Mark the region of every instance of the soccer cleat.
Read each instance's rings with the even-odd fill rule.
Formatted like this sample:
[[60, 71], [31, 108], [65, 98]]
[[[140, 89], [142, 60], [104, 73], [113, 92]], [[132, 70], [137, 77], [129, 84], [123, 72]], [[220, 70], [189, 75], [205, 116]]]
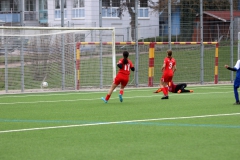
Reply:
[[119, 94], [119, 98], [120, 102], [123, 102], [123, 99], [121, 94]]
[[162, 91], [162, 89], [160, 87], [159, 89], [154, 92], [154, 93], [158, 93]]
[[109, 102], [103, 97], [100, 98], [106, 103]]
[[232, 105], [240, 105], [240, 102], [236, 102]]
[[181, 92], [181, 90], [177, 90], [179, 91], [176, 93], [180, 94]]
[[194, 90], [190, 90], [191, 94], [193, 91]]
[[169, 99], [169, 97], [168, 96], [164, 96], [160, 99]]

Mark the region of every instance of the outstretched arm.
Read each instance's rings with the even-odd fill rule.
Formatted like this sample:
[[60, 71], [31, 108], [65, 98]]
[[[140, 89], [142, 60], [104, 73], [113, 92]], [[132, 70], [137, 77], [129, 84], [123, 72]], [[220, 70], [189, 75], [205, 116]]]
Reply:
[[226, 68], [229, 70], [233, 71], [237, 71], [237, 69], [236, 68], [232, 68], [227, 65], [225, 65], [225, 69]]

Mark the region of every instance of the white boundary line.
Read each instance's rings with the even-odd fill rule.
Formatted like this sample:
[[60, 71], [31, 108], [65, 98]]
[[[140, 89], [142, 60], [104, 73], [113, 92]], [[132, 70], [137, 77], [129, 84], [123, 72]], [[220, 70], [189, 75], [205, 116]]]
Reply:
[[63, 128], [82, 127], [87, 126], [93, 126], [104, 125], [117, 124], [132, 123], [141, 122], [158, 121], [169, 120], [186, 119], [200, 118], [213, 117], [227, 116], [240, 115], [240, 113], [230, 113], [228, 114], [224, 114], [206, 115], [195, 116], [183, 117], [178, 117], [162, 118], [152, 119], [134, 120], [124, 121], [106, 122], [93, 123], [87, 124], [72, 125], [60, 126], [45, 127], [37, 128], [30, 128], [26, 129], [10, 130], [0, 131], [0, 135], [2, 133], [21, 132], [27, 131], [42, 130], [54, 129]]
[[[41, 101], [25, 102], [27, 101], [23, 102], [19, 102], [7, 103], [0, 103], [0, 105], [7, 105], [24, 104], [28, 104], [45, 103], [51, 103], [68, 102], [85, 101], [100, 100], [100, 96], [99, 98], [80, 99], [67, 100], [63, 100], [49, 101]], [[170, 95], [173, 96], [182, 96], [189, 95], [187, 96], [193, 95], [191, 96], [195, 95], [210, 94], [222, 94], [231, 93], [234, 91], [230, 91], [228, 92], [216, 92], [200, 93], [196, 93], [182, 94], [178, 94], [174, 93]], [[147, 96], [138, 96], [128, 97], [124, 97], [125, 99], [140, 98], [141, 98], [158, 97], [162, 95], [152, 93], [151, 95]], [[115, 98], [113, 97], [110, 99], [117, 99], [119, 98]]]
[[[1, 96], [0, 99], [5, 98], [12, 98], [37, 97], [54, 96], [71, 95], [85, 95], [94, 93], [98, 94], [107, 93], [108, 90], [107, 89], [105, 90], [102, 89], [101, 91], [71, 91], [55, 92], [50, 92], [32, 93], [14, 93], [2, 94], [5, 96]], [[148, 92], [150, 91], [151, 93], [160, 87], [147, 87], [141, 88], [141, 87], [139, 88], [126, 88], [124, 92], [134, 92], [139, 91], [144, 92]], [[203, 86], [199, 87], [193, 86], [193, 87], [191, 86], [187, 88], [196, 89], [207, 89], [211, 88], [218, 89], [230, 89], [232, 90], [232, 85], [231, 88], [228, 86]], [[121, 88], [116, 88], [116, 92], [117, 91]]]

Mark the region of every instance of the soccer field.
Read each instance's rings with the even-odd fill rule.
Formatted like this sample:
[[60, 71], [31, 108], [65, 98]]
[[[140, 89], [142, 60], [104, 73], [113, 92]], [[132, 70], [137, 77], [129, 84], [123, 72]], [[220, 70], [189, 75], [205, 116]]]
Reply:
[[106, 105], [100, 98], [106, 96], [107, 91], [101, 92], [68, 92], [25, 94], [8, 94], [0, 96], [0, 160], [25, 160], [29, 159], [40, 160], [51, 160], [55, 159], [62, 160], [76, 159], [91, 160], [138, 160], [142, 159], [157, 160], [190, 160], [197, 159], [201, 160], [205, 159], [218, 160], [233, 160], [240, 159], [240, 105], [233, 105], [234, 101], [233, 85], [214, 85], [210, 86], [189, 86], [185, 89], [193, 89], [194, 93], [169, 94], [170, 99], [161, 101], [162, 93], [154, 94], [155, 88], [126, 89], [123, 98], [123, 103], [119, 102], [118, 95], [119, 90], [115, 91]]

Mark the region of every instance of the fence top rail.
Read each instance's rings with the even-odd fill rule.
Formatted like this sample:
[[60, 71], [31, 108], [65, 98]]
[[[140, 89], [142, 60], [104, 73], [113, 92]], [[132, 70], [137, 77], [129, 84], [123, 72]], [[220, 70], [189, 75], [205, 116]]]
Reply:
[[[190, 45], [201, 44], [201, 42], [171, 42], [171, 44], [180, 45]], [[139, 45], [144, 45], [157, 44], [155, 45], [169, 44], [169, 42], [138, 42]], [[78, 42], [77, 45], [100, 45], [100, 42]], [[115, 42], [115, 45], [134, 45], [137, 43], [135, 42]], [[208, 44], [211, 45], [215, 45], [219, 43], [217, 42], [204, 42], [202, 43], [206, 45]], [[102, 45], [110, 45], [113, 43], [111, 42], [102, 42]]]
[[0, 26], [0, 29], [7, 29], [11, 30], [11, 29], [30, 30], [115, 30], [115, 28], [113, 27], [27, 27], [21, 26], [23, 27], [15, 26]]

